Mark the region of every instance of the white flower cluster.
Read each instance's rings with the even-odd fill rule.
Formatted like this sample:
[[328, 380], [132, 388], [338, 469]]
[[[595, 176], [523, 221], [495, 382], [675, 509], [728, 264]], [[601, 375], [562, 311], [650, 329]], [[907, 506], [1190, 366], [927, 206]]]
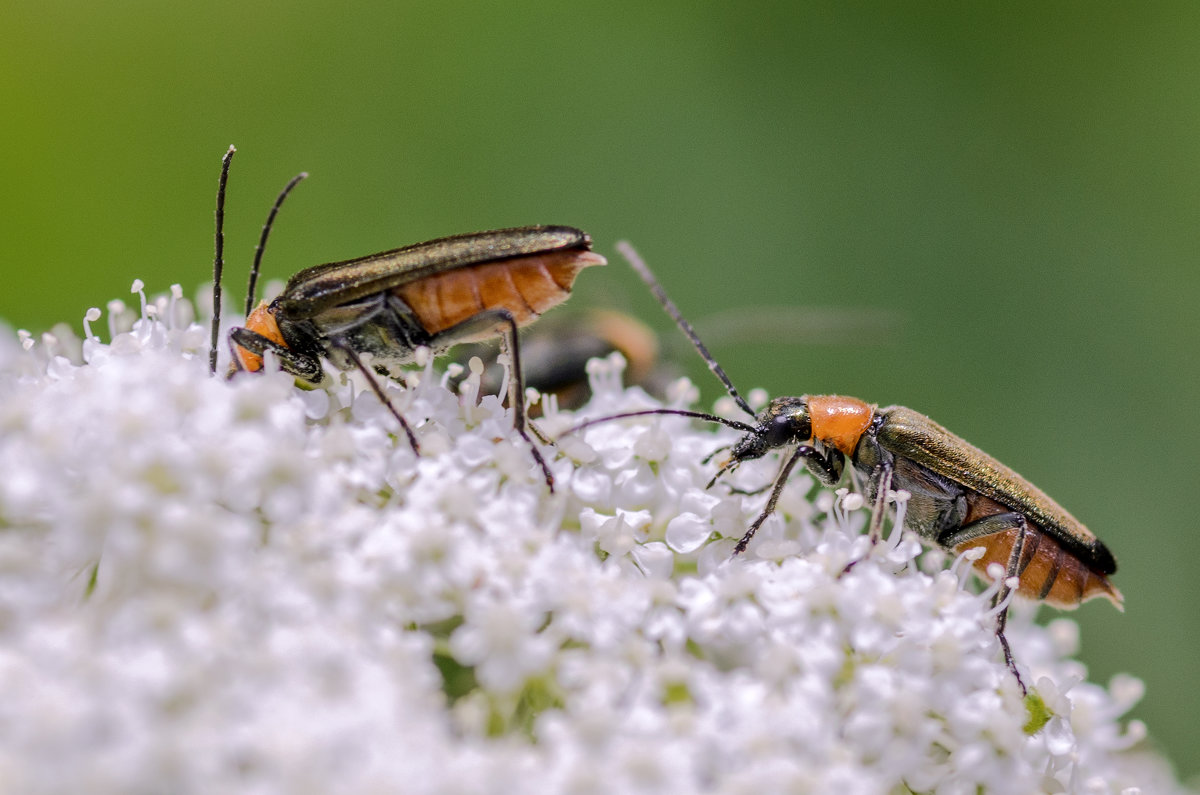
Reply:
[[[1048, 712], [1031, 717], [993, 635], [990, 598], [963, 588], [967, 564], [917, 559], [919, 545], [897, 533], [871, 551], [852, 497], [841, 499], [796, 477], [744, 560], [729, 560], [732, 546], [766, 498], [729, 492], [760, 487], [774, 475], [771, 461], [747, 466], [709, 491], [703, 458], [732, 437], [673, 416], [599, 424], [546, 450], [557, 481], [552, 495], [496, 396], [477, 396], [477, 376], [456, 397], [429, 366], [388, 392], [418, 433], [420, 457], [364, 383], [340, 375], [328, 389], [304, 391], [282, 372], [224, 380], [207, 374], [207, 335], [176, 290], [173, 298], [142, 307], [140, 319], [110, 304], [110, 343], [88, 336], [0, 337], [0, 792], [507, 793], [1060, 793], [1180, 793], [1165, 762], [1139, 746], [1145, 728], [1119, 719], [1142, 694], [1132, 677], [1094, 686], [1074, 660], [1075, 624], [1062, 618], [1043, 629], [1016, 615], [1008, 632], [1024, 676]], [[652, 404], [643, 393], [621, 389], [619, 363], [593, 363], [591, 417]], [[555, 435], [581, 420], [549, 407], [541, 427]], [[675, 405], [684, 405], [693, 390], [681, 381]]]

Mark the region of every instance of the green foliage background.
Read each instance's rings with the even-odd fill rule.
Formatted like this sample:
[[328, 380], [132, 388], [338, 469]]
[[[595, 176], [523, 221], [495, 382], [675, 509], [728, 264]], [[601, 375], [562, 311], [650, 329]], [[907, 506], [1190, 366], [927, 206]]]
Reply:
[[[1192, 3], [834, 3], [611, 0], [589, 4], [541, 2], [181, 3], [11, 0], [0, 6], [0, 179], [0, 318], [36, 332], [127, 293], [134, 276], [158, 291], [177, 281], [190, 290], [209, 277], [213, 198], [221, 153], [237, 144], [227, 214], [232, 293], [239, 294], [256, 235], [275, 192], [298, 170], [312, 172], [284, 212], [267, 255], [267, 276], [455, 232], [543, 222], [581, 225], [607, 255], [618, 238], [633, 239], [687, 313], [698, 319], [732, 307], [811, 306], [895, 311], [901, 320], [891, 332], [819, 344], [789, 327], [708, 341], [738, 385], [779, 393], [840, 392], [921, 409], [1027, 475], [1096, 530], [1118, 555], [1127, 612], [1092, 603], [1080, 611], [1085, 657], [1097, 681], [1123, 670], [1145, 677], [1149, 694], [1137, 711], [1185, 774], [1200, 770], [1193, 726], [1200, 707], [1200, 587], [1190, 567], [1197, 559], [1197, 290], [1200, 273], [1200, 5]], [[572, 303], [625, 306], [672, 335], [669, 323], [615, 256], [612, 267], [583, 274]], [[686, 359], [710, 400], [719, 394], [700, 364]]]

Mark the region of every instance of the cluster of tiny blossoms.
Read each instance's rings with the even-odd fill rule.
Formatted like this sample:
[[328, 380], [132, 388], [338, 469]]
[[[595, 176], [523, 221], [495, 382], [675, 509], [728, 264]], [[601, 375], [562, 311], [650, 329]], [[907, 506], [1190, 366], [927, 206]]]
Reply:
[[[965, 588], [967, 561], [931, 560], [897, 531], [873, 549], [860, 531], [866, 511], [797, 475], [746, 555], [732, 561], [731, 549], [767, 496], [743, 494], [769, 482], [777, 462], [750, 463], [710, 490], [705, 457], [732, 435], [660, 415], [600, 424], [543, 449], [557, 480], [552, 494], [496, 395], [479, 395], [476, 376], [456, 396], [429, 365], [387, 392], [417, 432], [420, 456], [362, 380], [339, 375], [324, 389], [302, 390], [285, 373], [210, 378], [207, 334], [177, 289], [135, 312], [110, 303], [105, 344], [97, 335], [101, 312], [89, 312], [82, 341], [60, 328], [43, 338], [0, 333], [0, 790], [7, 792], [506, 793], [892, 793], [1177, 792], [1167, 765], [1142, 746], [1143, 726], [1119, 720], [1142, 693], [1136, 678], [1092, 685], [1074, 660], [1075, 624], [1060, 618], [1043, 629], [1016, 615], [1008, 633], [1033, 699], [1024, 702], [993, 635], [992, 593]], [[547, 407], [540, 426], [553, 437], [585, 418], [654, 405], [641, 391], [621, 388], [619, 361], [592, 362], [593, 402], [578, 416]], [[686, 406], [695, 390], [680, 381], [671, 404]]]

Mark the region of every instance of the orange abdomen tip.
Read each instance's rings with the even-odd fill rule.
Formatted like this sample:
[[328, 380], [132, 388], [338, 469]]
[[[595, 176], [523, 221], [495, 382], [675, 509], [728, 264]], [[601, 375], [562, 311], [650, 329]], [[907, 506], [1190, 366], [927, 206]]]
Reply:
[[[1034, 525], [1033, 532], [1027, 532], [1023, 560], [1024, 566], [1019, 576], [1018, 594], [1023, 597], [1047, 603], [1059, 609], [1072, 609], [1093, 598], [1105, 597], [1119, 609], [1123, 609], [1123, 595], [1111, 584], [1106, 576], [1094, 571], [1043, 531]], [[957, 553], [974, 548], [984, 548], [985, 554], [973, 564], [978, 574], [989, 580], [985, 570], [993, 562], [1007, 568], [1013, 547], [1017, 542], [1019, 530], [1014, 529], [972, 540], [954, 548]]]

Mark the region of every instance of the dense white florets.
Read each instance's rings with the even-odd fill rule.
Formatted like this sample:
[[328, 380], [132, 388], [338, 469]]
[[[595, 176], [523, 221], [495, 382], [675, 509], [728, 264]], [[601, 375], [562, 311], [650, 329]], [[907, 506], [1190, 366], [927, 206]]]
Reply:
[[[668, 416], [600, 424], [545, 451], [558, 482], [552, 495], [495, 395], [477, 399], [478, 378], [456, 397], [428, 367], [388, 393], [415, 428], [423, 450], [417, 457], [389, 414], [359, 380], [338, 377], [328, 390], [303, 391], [281, 372], [226, 381], [207, 374], [207, 336], [177, 292], [132, 316], [120, 303], [109, 306], [109, 344], [88, 334], [82, 345], [63, 330], [42, 338], [0, 336], [0, 789], [13, 792], [651, 792], [976, 793], [1179, 791], [1162, 760], [1134, 747], [1145, 728], [1119, 719], [1142, 694], [1138, 680], [1120, 677], [1105, 688], [1085, 682], [1069, 618], [1040, 627], [1018, 614], [1008, 630], [1020, 666], [1051, 716], [1037, 732], [992, 632], [989, 597], [962, 589], [965, 566], [917, 559], [921, 547], [896, 533], [872, 552], [860, 531], [866, 513], [797, 474], [743, 561], [729, 552], [767, 496], [730, 495], [728, 485], [759, 489], [775, 474], [771, 460], [745, 465], [721, 486], [704, 489], [713, 469], [700, 461], [732, 435]], [[651, 405], [645, 394], [620, 387], [620, 362], [593, 363], [591, 417]], [[580, 421], [549, 406], [542, 427], [554, 435]], [[695, 397], [683, 381], [672, 399], [680, 407]], [[842, 577], [846, 562], [869, 555]]]

